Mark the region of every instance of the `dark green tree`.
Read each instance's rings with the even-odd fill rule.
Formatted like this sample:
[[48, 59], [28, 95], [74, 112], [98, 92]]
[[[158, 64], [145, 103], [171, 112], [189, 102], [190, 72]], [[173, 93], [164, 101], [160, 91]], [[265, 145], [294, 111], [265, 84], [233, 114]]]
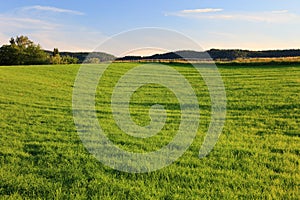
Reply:
[[13, 38], [10, 39], [10, 45], [3, 45], [0, 49], [0, 65], [20, 65], [39, 64], [45, 64], [49, 63], [49, 58], [48, 54], [43, 51], [40, 46], [35, 44], [26, 36], [17, 36], [15, 39]]
[[18, 56], [19, 52], [18, 49], [11, 45], [3, 45], [0, 49], [0, 65], [18, 65], [19, 63]]
[[15, 45], [15, 39], [12, 37], [9, 42], [10, 42], [11, 45]]
[[24, 63], [22, 63], [26, 65], [29, 64], [33, 64], [31, 65], [40, 64], [48, 64], [50, 62], [49, 59], [49, 55], [44, 52], [41, 48], [40, 45], [31, 45], [24, 49]]
[[58, 48], [54, 48], [53, 53], [53, 57], [56, 57], [54, 56], [59, 55], [59, 51]]

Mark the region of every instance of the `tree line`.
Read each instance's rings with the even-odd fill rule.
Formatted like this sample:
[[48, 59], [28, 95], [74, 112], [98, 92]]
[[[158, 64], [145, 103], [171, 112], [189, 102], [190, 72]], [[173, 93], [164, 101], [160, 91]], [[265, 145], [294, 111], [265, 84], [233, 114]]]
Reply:
[[60, 56], [59, 52], [57, 48], [50, 54], [44, 51], [39, 44], [37, 45], [26, 36], [18, 36], [15, 38], [11, 38], [8, 45], [3, 45], [0, 49], [0, 65], [26, 65], [49, 64], [74, 64], [78, 62], [78, 59], [70, 56]]
[[114, 60], [115, 57], [109, 54], [98, 52], [91, 52], [93, 53], [83, 52], [76, 53], [68, 52], [61, 52], [56, 48], [52, 51], [43, 50], [39, 44], [36, 44], [32, 41], [26, 36], [21, 35], [16, 37], [9, 40], [9, 44], [2, 45], [0, 48], [0, 65], [27, 65], [50, 64], [69, 64], [84, 63], [82, 62], [89, 63], [101, 63], [99, 62]]
[[88, 63], [97, 63], [116, 60], [122, 61], [123, 60], [170, 60], [174, 59], [207, 60], [224, 60], [231, 61], [240, 58], [268, 58], [291, 57], [300, 57], [300, 49], [282, 50], [256, 51], [234, 49], [230, 50], [222, 49], [213, 49], [201, 52], [197, 51], [186, 50], [173, 52], [169, 52], [164, 54], [157, 54], [143, 57], [141, 56], [127, 56], [117, 59], [112, 55], [100, 52], [61, 52], [56, 48], [52, 51], [43, 50], [39, 44], [36, 44], [26, 36], [18, 36], [15, 38], [11, 38], [8, 45], [3, 45], [0, 49], [0, 65], [26, 65], [49, 64], [65, 64]]
[[300, 50], [295, 49], [287, 50], [275, 50], [259, 51], [255, 51], [235, 49], [230, 50], [222, 49], [211, 49], [211, 50], [199, 52], [199, 51], [184, 50], [182, 51], [170, 52], [162, 54], [157, 54], [149, 56], [127, 56], [116, 59], [119, 61], [134, 60], [173, 60], [177, 59], [194, 60], [210, 60], [219, 61], [217, 60], [232, 61], [241, 58], [269, 58], [292, 57], [300, 57]]

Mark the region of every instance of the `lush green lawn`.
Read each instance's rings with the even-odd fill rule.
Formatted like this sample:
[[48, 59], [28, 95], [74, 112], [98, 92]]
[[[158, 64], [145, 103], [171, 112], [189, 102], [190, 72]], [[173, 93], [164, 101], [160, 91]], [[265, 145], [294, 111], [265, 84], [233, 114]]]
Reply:
[[[174, 68], [187, 77], [197, 94], [201, 111], [201, 120], [198, 134], [192, 145], [180, 159], [162, 170], [144, 174], [133, 174], [116, 171], [97, 161], [84, 147], [76, 131], [72, 113], [72, 89], [79, 65], [63, 66], [44, 66], [0, 67], [0, 197], [14, 199], [20, 198], [63, 199], [187, 199], [239, 199], [243, 198], [256, 199], [299, 199], [300, 193], [300, 66], [222, 66], [220, 69], [226, 89], [228, 103], [227, 110], [227, 118], [223, 133], [213, 151], [206, 157], [199, 161], [198, 154], [210, 120], [210, 104], [207, 88], [194, 69], [177, 63]], [[111, 66], [105, 73], [98, 88], [96, 109], [100, 124], [111, 140], [124, 149], [136, 152], [146, 152], [156, 150], [167, 144], [175, 134], [180, 120], [180, 108], [174, 94], [167, 89], [153, 84], [141, 88], [133, 95], [130, 109], [133, 119], [137, 124], [146, 125], [149, 121], [148, 110], [152, 102], [164, 104], [167, 110], [168, 116], [166, 127], [156, 137], [145, 139], [136, 139], [121, 132], [115, 124], [111, 113], [110, 98], [114, 85], [126, 71], [137, 65], [132, 63], [123, 64], [119, 63]]]

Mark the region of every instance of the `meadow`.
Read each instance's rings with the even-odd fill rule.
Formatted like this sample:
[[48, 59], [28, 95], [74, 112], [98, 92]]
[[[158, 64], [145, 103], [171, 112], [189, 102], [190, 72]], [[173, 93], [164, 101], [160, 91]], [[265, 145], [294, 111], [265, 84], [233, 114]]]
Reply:
[[[7, 199], [298, 199], [300, 195], [300, 64], [264, 65], [220, 65], [219, 70], [223, 79], [227, 96], [227, 115], [223, 132], [212, 152], [202, 160], [197, 156], [210, 122], [210, 102], [208, 90], [203, 80], [190, 65], [178, 64], [168, 64], [185, 76], [195, 90], [199, 102], [201, 118], [197, 135], [193, 143], [183, 156], [169, 166], [157, 171], [138, 174], [116, 171], [104, 165], [86, 150], [77, 133], [73, 118], [72, 105], [72, 94], [74, 82], [80, 65], [30, 66], [18, 66], [0, 67], [0, 199]], [[114, 86], [122, 75], [139, 63], [114, 63], [105, 72], [97, 89], [96, 100], [96, 108], [99, 122], [111, 141], [123, 149], [134, 152], [147, 152], [156, 150], [167, 144], [174, 136], [180, 122], [180, 108], [175, 95], [166, 88], [153, 84], [143, 86], [131, 97], [130, 108], [133, 121], [140, 125], [145, 125], [150, 122], [148, 112], [151, 105], [158, 103], [164, 105], [167, 111], [167, 123], [160, 133], [153, 137], [145, 139], [130, 137], [118, 129], [111, 112], [110, 99]]]

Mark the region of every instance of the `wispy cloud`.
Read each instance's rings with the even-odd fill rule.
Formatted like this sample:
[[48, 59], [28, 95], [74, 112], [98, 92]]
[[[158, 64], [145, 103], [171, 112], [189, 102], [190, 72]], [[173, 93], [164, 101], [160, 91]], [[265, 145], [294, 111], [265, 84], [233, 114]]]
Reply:
[[25, 35], [35, 42], [41, 44], [42, 48], [50, 50], [54, 48], [59, 48], [60, 51], [91, 51], [99, 41], [103, 41], [106, 37], [101, 32], [81, 26], [77, 24], [72, 24], [60, 16], [62, 15], [53, 15], [58, 13], [65, 14], [82, 15], [83, 13], [75, 11], [45, 6], [31, 6], [29, 7], [24, 7], [15, 9], [4, 13], [0, 13], [0, 27], [6, 27], [0, 30], [0, 46], [3, 44], [8, 43], [10, 37], [14, 37], [20, 35]]
[[56, 28], [57, 28], [61, 25], [54, 23], [50, 22], [39, 19], [27, 18], [14, 16], [6, 15], [1, 15], [0, 13], [0, 26], [5, 28], [3, 31], [15, 30], [20, 29], [37, 29], [41, 30], [45, 29], [46, 30], [50, 30]]
[[292, 22], [299, 21], [300, 17], [299, 15], [291, 13], [287, 10], [282, 10], [284, 11], [267, 11], [263, 12], [243, 13], [239, 13], [231, 14], [231, 18], [228, 19], [239, 20], [241, 20], [253, 22], [257, 22], [276, 23], [287, 23]]
[[66, 9], [59, 8], [55, 7], [47, 6], [34, 5], [36, 6], [32, 6], [24, 7], [22, 9], [23, 11], [30, 10], [45, 11], [59, 13], [63, 13], [77, 15], [84, 15], [84, 13], [79, 11]]
[[290, 12], [287, 10], [275, 10], [277, 11], [272, 11], [272, 13], [277, 14], [282, 14]]
[[195, 9], [185, 10], [179, 11], [182, 13], [206, 13], [219, 12], [224, 10], [222, 9], [206, 8], [204, 9]]
[[28, 18], [14, 17], [0, 15], [0, 27], [6, 27], [5, 30], [1, 30], [0, 37], [0, 46], [5, 43], [8, 44], [9, 38], [21, 35], [25, 35], [27, 36], [36, 43], [40, 44], [42, 48], [50, 50], [54, 48], [58, 48], [62, 51], [90, 51], [94, 49], [96, 44], [106, 39], [106, 37], [100, 32], [93, 31], [77, 26], [68, 25], [57, 23], [51, 22], [44, 20]]
[[180, 17], [197, 19], [201, 20], [205, 19], [222, 20], [235, 20], [244, 21], [256, 22], [279, 23], [283, 23], [295, 21], [300, 20], [300, 16], [296, 14], [291, 13], [287, 10], [266, 11], [264, 12], [227, 12], [222, 9], [195, 9], [193, 10], [183, 10], [176, 12], [170, 13], [166, 13], [166, 16], [175, 16]]
[[[44, 49], [52, 50], [53, 48], [57, 48], [61, 51], [90, 51], [94, 50], [99, 43], [103, 41], [108, 38], [100, 32], [94, 32], [90, 30], [78, 29], [78, 27], [70, 27], [66, 30], [64, 29], [56, 30], [55, 32], [47, 30], [41, 30], [33, 32], [28, 34], [31, 39], [41, 44]], [[73, 33], [76, 32], [76, 34]]]

